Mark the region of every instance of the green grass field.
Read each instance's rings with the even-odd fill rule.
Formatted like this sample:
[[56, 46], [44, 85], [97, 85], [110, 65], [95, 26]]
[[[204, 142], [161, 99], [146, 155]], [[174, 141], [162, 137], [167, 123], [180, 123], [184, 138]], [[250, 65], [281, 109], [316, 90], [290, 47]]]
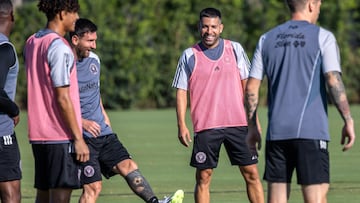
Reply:
[[[185, 193], [184, 203], [193, 203], [194, 169], [188, 165], [192, 147], [186, 148], [179, 144], [177, 137], [176, 117], [174, 108], [165, 110], [128, 111], [108, 112], [112, 122], [112, 127], [138, 164], [141, 171], [150, 183], [155, 193], [160, 197], [171, 194], [177, 189], [183, 189]], [[341, 128], [343, 124], [339, 115], [334, 108], [329, 108], [329, 118], [332, 141], [330, 147], [331, 184], [328, 199], [328, 203], [360, 203], [360, 177], [359, 173], [360, 155], [360, 150], [358, 142], [349, 152], [341, 152], [340, 139]], [[224, 203], [247, 202], [244, 182], [237, 168], [230, 166], [229, 161], [223, 149], [218, 167], [214, 173], [211, 189], [211, 201], [215, 203]], [[22, 112], [21, 122], [16, 128], [21, 150], [23, 174], [22, 185], [22, 202], [27, 203], [34, 202], [35, 192], [33, 185], [33, 159], [30, 145], [27, 138], [27, 128], [26, 113]], [[126, 183], [119, 175], [109, 180], [104, 180], [102, 192], [98, 202], [106, 202], [141, 203], [142, 201], [131, 192]], [[303, 202], [300, 189], [294, 179], [291, 196], [289, 202], [296, 203]], [[264, 148], [259, 151], [259, 170], [262, 177], [264, 167]], [[360, 120], [360, 106], [352, 106], [353, 116], [357, 124]], [[266, 129], [266, 109], [260, 109], [259, 114], [263, 129]], [[72, 202], [77, 202], [81, 191], [77, 190], [73, 192]], [[358, 124], [355, 132], [360, 133]], [[263, 183], [266, 196], [266, 182]], [[190, 121], [187, 126], [191, 127]]]

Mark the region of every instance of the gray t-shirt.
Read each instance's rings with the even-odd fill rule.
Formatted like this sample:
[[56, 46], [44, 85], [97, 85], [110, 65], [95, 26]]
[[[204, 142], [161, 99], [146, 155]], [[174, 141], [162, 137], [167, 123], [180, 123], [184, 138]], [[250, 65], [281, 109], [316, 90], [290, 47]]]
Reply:
[[[81, 107], [82, 118], [89, 120], [95, 121], [100, 125], [101, 129], [100, 136], [108, 135], [113, 133], [111, 127], [105, 123], [105, 118], [101, 108], [100, 81], [100, 61], [98, 57], [95, 53], [91, 52], [89, 57], [85, 58], [81, 60], [76, 63], [79, 88], [80, 101]], [[90, 133], [84, 130], [83, 133], [86, 137], [93, 137]]]
[[268, 79], [268, 101], [269, 111], [268, 115], [269, 119], [267, 134], [267, 140], [307, 139], [330, 140], [328, 128], [326, 91], [324, 73], [332, 71], [336, 71], [341, 72], [340, 59], [337, 42], [332, 33], [320, 27], [305, 21], [288, 21], [278, 26], [261, 36], [254, 54], [250, 76], [251, 77], [262, 80], [265, 74]]

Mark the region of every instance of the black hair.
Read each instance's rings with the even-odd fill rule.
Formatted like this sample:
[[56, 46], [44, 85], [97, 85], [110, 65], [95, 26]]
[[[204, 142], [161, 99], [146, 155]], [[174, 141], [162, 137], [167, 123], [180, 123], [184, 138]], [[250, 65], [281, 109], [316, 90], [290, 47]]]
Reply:
[[76, 22], [75, 24], [75, 28], [74, 32], [71, 32], [69, 33], [70, 39], [75, 35], [79, 37], [83, 37], [85, 33], [92, 33], [97, 31], [97, 27], [93, 22], [88, 19], [83, 18], [79, 18]]
[[199, 16], [200, 22], [202, 18], [205, 17], [216, 18], [217, 16], [220, 20], [221, 18], [221, 12], [217, 9], [209, 7], [210, 8], [206, 8], [201, 11]]
[[301, 10], [305, 8], [305, 6], [308, 1], [309, 0], [285, 0], [285, 2], [287, 5], [291, 13], [293, 13]]
[[55, 18], [56, 14], [60, 13], [61, 11], [74, 12], [78, 12], [80, 8], [80, 6], [78, 2], [78, 0], [40, 0], [38, 4], [38, 10], [44, 12], [47, 17], [48, 21], [52, 20]]

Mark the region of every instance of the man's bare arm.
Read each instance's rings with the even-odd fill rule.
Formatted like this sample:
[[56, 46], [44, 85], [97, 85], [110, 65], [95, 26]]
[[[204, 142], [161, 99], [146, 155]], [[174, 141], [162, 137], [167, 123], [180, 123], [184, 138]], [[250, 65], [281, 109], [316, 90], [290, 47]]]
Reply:
[[351, 116], [350, 108], [346, 94], [344, 85], [339, 72], [333, 71], [334, 72], [329, 72], [325, 74], [326, 83], [331, 97], [333, 102], [340, 114], [345, 123], [343, 129], [342, 128], [341, 144], [345, 146], [343, 146], [343, 151], [345, 151], [349, 149], [353, 146], [355, 141], [355, 137], [354, 122]]
[[343, 82], [341, 78], [341, 74], [339, 72], [333, 71], [325, 74], [325, 76], [329, 92], [329, 93], [334, 104], [335, 105], [344, 121], [351, 119], [352, 119], [349, 105], [346, 94], [345, 89]]
[[250, 78], [247, 82], [245, 93], [245, 105], [248, 122], [249, 126], [250, 125], [256, 126], [256, 112], [258, 104], [259, 90], [261, 82], [261, 80], [253, 79], [255, 78]]

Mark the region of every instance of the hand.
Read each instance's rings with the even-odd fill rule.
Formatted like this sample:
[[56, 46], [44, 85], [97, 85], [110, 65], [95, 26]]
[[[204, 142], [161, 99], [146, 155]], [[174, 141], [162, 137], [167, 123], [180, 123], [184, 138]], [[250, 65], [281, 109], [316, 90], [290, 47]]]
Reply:
[[[341, 144], [344, 145], [343, 149], [341, 150], [345, 151], [349, 150], [354, 144], [355, 140], [355, 133], [354, 126], [354, 122], [351, 118], [350, 120], [347, 120], [342, 130]], [[347, 138], [347, 143], [346, 141]]]
[[90, 156], [90, 153], [87, 145], [83, 139], [79, 139], [81, 140], [75, 140], [74, 142], [76, 157], [77, 160], [81, 162], [85, 162], [89, 160]]
[[15, 127], [19, 122], [20, 120], [20, 116], [18, 115], [14, 117], [12, 117], [12, 118], [14, 122]]
[[192, 142], [190, 133], [187, 127], [185, 126], [186, 127], [179, 128], [178, 131], [178, 138], [181, 144], [187, 147], [189, 147], [189, 142]]
[[95, 137], [99, 136], [101, 132], [101, 128], [99, 124], [96, 122], [91, 120], [83, 119], [82, 120], [82, 125], [84, 130], [88, 132], [94, 137]]
[[261, 127], [257, 126], [253, 126], [249, 125], [248, 128], [248, 134], [246, 140], [248, 146], [250, 150], [251, 154], [256, 155], [258, 155], [257, 150], [260, 150], [261, 148]]

